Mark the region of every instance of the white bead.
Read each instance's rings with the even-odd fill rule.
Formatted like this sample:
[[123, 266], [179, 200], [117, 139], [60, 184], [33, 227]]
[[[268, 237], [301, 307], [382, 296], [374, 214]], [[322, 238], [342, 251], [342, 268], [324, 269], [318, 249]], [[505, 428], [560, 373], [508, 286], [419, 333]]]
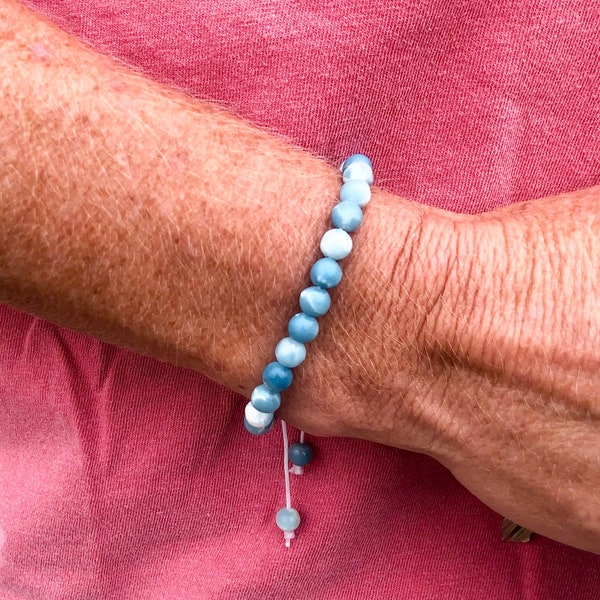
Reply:
[[341, 229], [329, 229], [322, 237], [320, 244], [320, 249], [324, 256], [336, 260], [340, 260], [348, 256], [352, 249], [352, 240], [349, 234], [345, 231]]
[[254, 408], [250, 402], [245, 406], [245, 417], [248, 423], [252, 426], [256, 428], [263, 428], [268, 426], [272, 421], [274, 416], [273, 413], [265, 413], [261, 412]]

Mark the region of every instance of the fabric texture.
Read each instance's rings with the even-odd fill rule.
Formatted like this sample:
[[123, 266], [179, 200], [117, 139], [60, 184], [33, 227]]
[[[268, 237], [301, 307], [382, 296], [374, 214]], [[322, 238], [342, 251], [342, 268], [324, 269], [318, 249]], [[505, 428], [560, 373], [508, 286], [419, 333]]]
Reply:
[[[292, 479], [294, 503], [304, 518], [292, 548], [286, 551], [273, 517], [284, 501], [279, 434], [253, 439], [241, 427], [244, 400], [194, 372], [149, 359], [66, 330], [6, 307], [0, 307], [0, 600], [45, 599], [351, 599], [594, 599], [600, 595], [600, 558], [537, 536], [529, 545], [500, 542], [501, 519], [457, 483], [446, 469], [426, 457], [355, 440], [315, 440], [316, 457], [302, 478]], [[217, 103], [334, 163], [355, 150], [367, 153], [376, 165], [377, 183], [398, 194], [455, 211], [478, 212], [515, 202], [600, 184], [600, 13], [596, 3], [576, 0], [536, 1], [434, 0], [370, 3], [358, 1], [180, 0], [30, 0], [29, 5], [101, 51], [118, 58], [158, 80]]]

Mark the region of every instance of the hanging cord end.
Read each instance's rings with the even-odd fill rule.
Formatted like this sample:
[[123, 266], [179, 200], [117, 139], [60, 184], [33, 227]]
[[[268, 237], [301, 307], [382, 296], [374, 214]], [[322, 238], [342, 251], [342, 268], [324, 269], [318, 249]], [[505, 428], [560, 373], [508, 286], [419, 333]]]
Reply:
[[304, 470], [302, 466], [300, 466], [293, 464], [291, 468], [289, 470], [290, 473], [296, 475], [302, 475], [304, 474]]
[[288, 549], [291, 545], [291, 540], [295, 538], [296, 537], [294, 532], [292, 531], [284, 531], [284, 535], [285, 545]]
[[284, 507], [277, 512], [276, 519], [277, 526], [283, 531], [286, 548], [290, 546], [290, 541], [295, 538], [295, 531], [298, 527], [300, 523], [300, 515], [296, 509]]

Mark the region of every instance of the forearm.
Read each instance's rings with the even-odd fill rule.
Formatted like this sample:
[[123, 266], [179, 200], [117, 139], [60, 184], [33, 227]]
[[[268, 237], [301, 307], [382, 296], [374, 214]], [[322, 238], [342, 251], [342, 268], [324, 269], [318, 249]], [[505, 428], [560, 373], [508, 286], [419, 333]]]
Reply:
[[[10, 0], [1, 0], [0, 12], [0, 300], [65, 326], [198, 371], [247, 396], [259, 382], [263, 366], [272, 359], [276, 341], [285, 335], [287, 320], [298, 310], [298, 293], [309, 284], [308, 271], [318, 255], [318, 241], [328, 226], [330, 209], [337, 201], [341, 182], [338, 170], [210, 105], [198, 102], [136, 75], [92, 51]], [[394, 306], [406, 305], [397, 335], [414, 348], [404, 326], [416, 322], [427, 305], [415, 306], [412, 297], [422, 296], [421, 283], [432, 279], [435, 254], [423, 230], [446, 230], [440, 223], [455, 218], [375, 190], [362, 226], [354, 235], [354, 251], [344, 262], [344, 280], [332, 293], [334, 302], [303, 365], [295, 371], [296, 384], [285, 396], [281, 413], [315, 434], [364, 435], [376, 414], [362, 424], [363, 394], [368, 398], [382, 371], [389, 370], [382, 331]], [[410, 250], [427, 260], [410, 261]], [[402, 385], [408, 385], [407, 373], [400, 371]]]
[[[318, 240], [340, 187], [339, 174], [330, 166], [206, 104], [199, 103], [143, 79], [88, 50], [67, 35], [47, 25], [14, 2], [0, 2], [1, 63], [0, 164], [0, 296], [2, 300], [62, 324], [201, 371], [231, 387], [248, 391], [285, 327], [312, 260], [317, 257]], [[386, 200], [381, 196], [357, 239], [357, 245], [390, 245], [390, 240], [373, 240], [380, 223], [386, 221]], [[365, 288], [369, 283], [368, 255], [359, 253], [353, 266]], [[405, 223], [418, 216], [411, 208]]]

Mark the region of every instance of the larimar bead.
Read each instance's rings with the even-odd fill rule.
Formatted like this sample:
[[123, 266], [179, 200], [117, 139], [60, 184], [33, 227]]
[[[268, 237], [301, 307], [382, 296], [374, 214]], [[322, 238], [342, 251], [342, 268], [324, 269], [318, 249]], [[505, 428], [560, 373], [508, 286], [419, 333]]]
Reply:
[[320, 249], [324, 256], [336, 260], [341, 260], [347, 257], [350, 253], [352, 249], [352, 240], [348, 233], [342, 229], [337, 228], [326, 231], [321, 240], [320, 245]]
[[268, 413], [273, 413], [280, 408], [281, 398], [280, 393], [272, 391], [263, 384], [256, 387], [251, 394], [250, 402], [255, 409], [261, 412]]
[[356, 179], [364, 181], [369, 185], [373, 185], [373, 174], [372, 167], [364, 161], [356, 161], [344, 168], [342, 179], [344, 183], [348, 181]]
[[339, 284], [342, 278], [342, 269], [336, 261], [330, 258], [323, 258], [316, 261], [310, 271], [310, 277], [313, 284], [324, 289], [329, 289]]
[[354, 232], [360, 225], [363, 218], [363, 214], [361, 208], [356, 201], [349, 200], [344, 200], [336, 205], [332, 210], [331, 216], [333, 225], [337, 228], [342, 229], [347, 232]]
[[317, 336], [319, 331], [319, 326], [318, 322], [315, 318], [304, 313], [298, 313], [290, 319], [288, 326], [288, 333], [291, 338], [299, 342], [304, 343], [314, 340]]
[[369, 185], [366, 181], [358, 179], [351, 179], [342, 185], [340, 192], [340, 199], [342, 202], [347, 201], [353, 201], [361, 207], [367, 206], [371, 198], [371, 189]]
[[301, 467], [303, 467], [310, 463], [313, 457], [313, 451], [312, 446], [306, 443], [296, 442], [290, 446], [288, 451], [289, 455], [289, 459], [292, 464]]
[[274, 420], [271, 423], [265, 427], [259, 428], [253, 426], [248, 422], [246, 418], [244, 418], [244, 426], [248, 432], [254, 435], [262, 435], [268, 432], [272, 428]]
[[365, 155], [360, 153], [356, 153], [348, 157], [342, 164], [339, 171], [344, 171], [347, 167], [356, 162], [364, 162], [369, 165], [369, 167], [373, 168], [372, 161]]
[[280, 340], [275, 349], [275, 355], [279, 363], [289, 368], [294, 368], [303, 362], [306, 357], [306, 349], [303, 343], [298, 342], [290, 337], [287, 337]]
[[290, 508], [282, 508], [277, 512], [276, 517], [276, 521], [277, 525], [282, 531], [287, 532], [292, 532], [297, 529], [300, 523], [300, 516], [297, 510]]
[[245, 418], [248, 423], [252, 426], [258, 429], [265, 428], [269, 426], [273, 420], [274, 414], [272, 413], [267, 413], [259, 411], [249, 402], [248, 402], [245, 408]]
[[314, 317], [318, 317], [324, 315], [329, 310], [331, 303], [331, 299], [327, 291], [317, 286], [312, 286], [304, 289], [300, 294], [299, 302], [301, 310], [308, 315]]
[[277, 362], [271, 362], [264, 368], [262, 376], [264, 385], [265, 385], [271, 390], [275, 392], [280, 392], [290, 387], [293, 380], [293, 374], [290, 368], [284, 366]]

